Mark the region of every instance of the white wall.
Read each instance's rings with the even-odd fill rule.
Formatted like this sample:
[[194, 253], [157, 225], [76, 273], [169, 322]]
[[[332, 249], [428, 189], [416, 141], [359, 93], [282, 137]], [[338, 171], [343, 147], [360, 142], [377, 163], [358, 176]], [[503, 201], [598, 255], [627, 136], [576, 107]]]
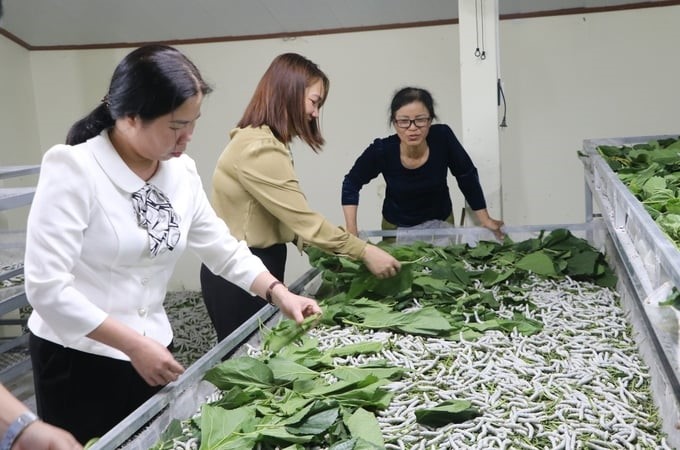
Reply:
[[[440, 118], [456, 127], [459, 122], [456, 27], [435, 27], [394, 32], [369, 32], [307, 38], [193, 45], [178, 47], [192, 59], [216, 90], [203, 103], [202, 114], [188, 151], [196, 161], [208, 193], [215, 162], [228, 140], [228, 133], [240, 117], [260, 77], [276, 54], [290, 51], [301, 53], [320, 65], [331, 79], [330, 96], [322, 112], [322, 125], [327, 144], [321, 154], [315, 154], [306, 146], [296, 143], [293, 147], [296, 168], [311, 206], [339, 225], [343, 220], [340, 204], [340, 186], [344, 175], [360, 152], [376, 137], [388, 135], [388, 108], [392, 93], [406, 83], [429, 87], [438, 101]], [[55, 142], [62, 142], [69, 125], [97, 104], [104, 94], [114, 66], [127, 51], [115, 50], [91, 51], [46, 51], [31, 53], [38, 106], [38, 126], [43, 151]], [[380, 221], [379, 183], [373, 184], [363, 194], [360, 216], [362, 226], [367, 229], [379, 228]], [[191, 254], [178, 267], [171, 289], [197, 289], [198, 262]], [[289, 245], [290, 260], [287, 271], [287, 281], [293, 281], [308, 268], [307, 260]], [[432, 45], [443, 50], [436, 52], [429, 51]], [[54, 90], [56, 78], [59, 88]], [[54, 105], [61, 105], [57, 113]]]
[[680, 98], [677, 73], [680, 67], [676, 56], [680, 33], [676, 24], [680, 17], [680, 6], [605, 13], [542, 18], [501, 22], [501, 68], [506, 87], [509, 127], [501, 132], [501, 163], [505, 221], [514, 224], [570, 223], [584, 221], [584, 195], [583, 166], [576, 156], [584, 139], [607, 137], [642, 136], [680, 133], [677, 102]]
[[[438, 113], [441, 119], [456, 126], [460, 121], [458, 101], [459, 87], [457, 44], [457, 31], [455, 27], [436, 27], [432, 28], [345, 34], [332, 36], [306, 37], [290, 40], [265, 40], [246, 43], [231, 43], [184, 47], [207, 77], [215, 81], [216, 90], [207, 101], [199, 131], [195, 136], [191, 151], [199, 162], [199, 170], [204, 176], [204, 182], [208, 182], [218, 155], [228, 140], [227, 132], [239, 119], [260, 77], [276, 54], [292, 51], [305, 55], [320, 66], [330, 78], [329, 97], [322, 111], [322, 127], [327, 143], [319, 155], [300, 143], [293, 144], [294, 162], [310, 205], [334, 223], [344, 224], [340, 202], [341, 180], [360, 153], [375, 137], [390, 135], [388, 107], [393, 91], [409, 83], [428, 87], [440, 104]], [[358, 222], [365, 229], [378, 229], [380, 225], [382, 182], [377, 181], [363, 190]], [[308, 266], [306, 257], [301, 257], [293, 246], [289, 246], [288, 280], [296, 279]]]
[[0, 151], [0, 165], [25, 164], [28, 157], [33, 162], [39, 160], [41, 153], [38, 147], [34, 99], [29, 56], [29, 52], [6, 38], [0, 36], [0, 136], [2, 136], [2, 147]]
[[[680, 32], [674, 25], [680, 18], [680, 6], [621, 12], [506, 21], [500, 23], [501, 68], [508, 104], [508, 128], [501, 131], [500, 158], [504, 221], [512, 225], [582, 222], [584, 217], [583, 169], [575, 154], [585, 138], [633, 135], [671, 134], [677, 130], [675, 105], [677, 93], [674, 76], [680, 64], [672, 58]], [[388, 135], [388, 104], [394, 90], [408, 84], [429, 88], [437, 101], [439, 118], [457, 130], [461, 129], [457, 26], [444, 26], [280, 39], [180, 46], [217, 90], [204, 101], [203, 113], [189, 151], [196, 160], [207, 191], [215, 161], [228, 141], [228, 131], [237, 122], [260, 77], [274, 56], [287, 51], [299, 52], [318, 63], [331, 79], [330, 95], [322, 113], [322, 127], [328, 144], [319, 156], [300, 144], [294, 145], [295, 165], [311, 206], [341, 225], [340, 188], [343, 176], [358, 155], [375, 137]], [[29, 128], [32, 134], [37, 127], [41, 152], [64, 138], [68, 126], [94, 106], [104, 94], [113, 68], [128, 49], [112, 50], [31, 52], [29, 69], [35, 91], [37, 117]], [[379, 229], [382, 181], [375, 181], [363, 190], [359, 218], [362, 229]], [[170, 289], [198, 289], [198, 261], [188, 256], [180, 265]], [[289, 245], [288, 282], [296, 278], [307, 268], [306, 261]], [[451, 183], [456, 212], [463, 204], [455, 183]], [[14, 154], [14, 160], [21, 160], [25, 154]], [[4, 101], [0, 113], [8, 115]], [[474, 161], [475, 149], [467, 148]], [[19, 54], [11, 58], [26, 59]]]
[[[40, 161], [41, 152], [38, 143], [38, 133], [36, 126], [35, 104], [31, 79], [29, 52], [11, 41], [0, 36], [0, 165], [14, 165], [35, 164]], [[0, 230], [25, 228], [25, 220], [28, 207], [14, 210], [0, 212]], [[0, 180], [0, 187], [31, 186], [36, 180], [36, 176], [25, 176], [12, 179]]]
[[37, 115], [41, 154], [53, 145], [65, 142], [67, 132], [71, 125], [95, 107], [106, 93], [112, 73], [118, 63], [131, 49], [109, 50], [43, 51], [30, 53], [31, 61], [33, 85], [35, 91]]

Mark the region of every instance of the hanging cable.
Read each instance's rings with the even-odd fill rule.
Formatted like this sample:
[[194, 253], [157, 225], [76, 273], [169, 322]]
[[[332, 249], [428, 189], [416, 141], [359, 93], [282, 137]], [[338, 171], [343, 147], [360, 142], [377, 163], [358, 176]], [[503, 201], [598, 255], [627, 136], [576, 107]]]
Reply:
[[479, 0], [480, 2], [480, 10], [481, 32], [481, 36], [482, 48], [481, 52], [480, 59], [485, 60], [486, 58], [485, 46], [484, 39], [484, 15], [483, 4], [484, 0]]
[[506, 120], [507, 107], [506, 100], [504, 94], [504, 92], [500, 78], [499, 78], [497, 82], [497, 85], [499, 101], [498, 102], [500, 107], [500, 102], [502, 99], [503, 105], [503, 114], [501, 122], [498, 127], [504, 128], [508, 126]]
[[[476, 48], [474, 53], [475, 57], [479, 58], [482, 60], [486, 60], [484, 29], [484, 21], [483, 0], [475, 0], [475, 16], [476, 44]], [[480, 48], [480, 23], [481, 25], [481, 51]]]
[[478, 0], [475, 0], [475, 9], [476, 29], [476, 43], [477, 45], [474, 54], [476, 57], [480, 57], [481, 54], [479, 46], [479, 15], [477, 7], [477, 4]]

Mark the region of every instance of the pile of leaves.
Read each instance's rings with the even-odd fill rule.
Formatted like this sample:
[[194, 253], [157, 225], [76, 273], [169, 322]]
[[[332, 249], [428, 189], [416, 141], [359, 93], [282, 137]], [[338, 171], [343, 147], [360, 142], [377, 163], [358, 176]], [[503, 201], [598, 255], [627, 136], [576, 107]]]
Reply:
[[680, 139], [663, 139], [630, 146], [600, 146], [596, 149], [623, 183], [640, 202], [663, 231], [676, 246], [680, 247]]
[[[352, 325], [362, 328], [381, 329], [426, 336], [437, 336], [449, 339], [474, 339], [488, 330], [517, 331], [529, 335], [541, 330], [542, 324], [518, 312], [524, 307], [534, 308], [530, 299], [523, 295], [522, 282], [531, 274], [552, 278], [570, 277], [578, 281], [589, 281], [604, 287], [613, 288], [616, 284], [616, 277], [605, 261], [604, 255], [595, 250], [588, 242], [575, 236], [568, 229], [558, 229], [518, 243], [508, 237], [502, 242], [482, 241], [473, 246], [462, 244], [440, 247], [421, 242], [405, 246], [382, 246], [402, 263], [402, 270], [394, 278], [380, 279], [373, 276], [362, 263], [325, 253], [315, 248], [307, 249], [311, 265], [321, 270], [323, 282], [315, 295], [325, 311], [321, 322], [329, 326], [337, 324]], [[514, 307], [515, 313], [510, 317], [501, 317], [497, 312], [501, 303]]]
[[[331, 450], [376, 450], [386, 448], [374, 411], [386, 409], [394, 395], [383, 387], [389, 383], [402, 377], [404, 369], [391, 366], [387, 361], [380, 359], [359, 367], [336, 366], [332, 363], [335, 357], [379, 353], [384, 345], [379, 342], [364, 342], [321, 351], [318, 341], [300, 332], [309, 328], [319, 318], [311, 317], [300, 326], [287, 319], [267, 333], [263, 345], [263, 357], [259, 359], [247, 356], [230, 359], [207, 371], [203, 378], [222, 390], [222, 396], [217, 400], [203, 404], [200, 414], [184, 422], [174, 421], [152, 450], [173, 450], [178, 443], [192, 439], [200, 441], [200, 450], [240, 450], [258, 447], [264, 449], [284, 448], [291, 450], [322, 446]], [[447, 423], [465, 421], [480, 414], [468, 401], [459, 399], [416, 411], [419, 423], [430, 426], [440, 426]]]
[[[533, 334], [541, 330], [542, 324], [521, 314], [521, 308], [533, 307], [522, 288], [523, 281], [535, 275], [551, 278], [571, 277], [609, 287], [616, 285], [616, 279], [600, 253], [564, 228], [517, 243], [506, 237], [503, 242], [481, 241], [474, 247], [464, 244], [442, 247], [422, 243], [384, 248], [402, 261], [402, 269], [397, 277], [380, 280], [371, 275], [364, 265], [348, 259], [327, 254], [312, 248], [308, 249], [310, 260], [320, 270], [323, 281], [316, 295], [324, 310], [323, 317], [310, 317], [300, 326], [289, 320], [283, 321], [271, 330], [264, 331], [260, 357], [246, 356], [227, 360], [205, 373], [204, 378], [219, 388], [220, 398], [202, 405], [200, 413], [188, 420], [173, 422], [152, 450], [171, 450], [180, 442], [197, 441], [201, 450], [249, 449], [253, 448], [299, 450], [306, 448], [326, 448], [330, 450], [370, 450], [386, 448], [375, 413], [388, 407], [394, 395], [386, 386], [402, 377], [405, 371], [379, 356], [362, 366], [335, 365], [334, 361], [350, 355], [381, 355], [383, 343], [369, 341], [322, 350], [319, 342], [306, 333], [315, 325], [354, 325], [360, 328], [392, 330], [396, 332], [453, 339], [474, 338], [491, 329]], [[469, 420], [481, 414], [468, 400], [447, 400], [432, 407], [415, 410], [418, 424], [433, 427]], [[502, 317], [496, 313], [503, 303], [518, 307], [511, 317]]]

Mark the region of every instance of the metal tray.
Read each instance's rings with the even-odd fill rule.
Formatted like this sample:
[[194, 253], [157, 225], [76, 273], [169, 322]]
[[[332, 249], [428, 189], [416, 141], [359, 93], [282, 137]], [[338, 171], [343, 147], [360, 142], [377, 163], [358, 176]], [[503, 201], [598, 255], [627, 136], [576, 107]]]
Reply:
[[[567, 228], [576, 236], [586, 239], [592, 246], [604, 253], [619, 278], [618, 290], [623, 308], [629, 315], [643, 359], [650, 366], [652, 393], [663, 420], [664, 431], [670, 436], [678, 433], [675, 427], [680, 417], [680, 391], [677, 374], [674, 370], [668, 354], [659, 350], [669, 343], [660, 341], [653, 321], [649, 319], [650, 312], [639, 295], [641, 290], [636, 271], [641, 268], [628, 260], [628, 254], [621, 251], [621, 246], [611, 234], [603, 219], [595, 219], [590, 222], [575, 224], [515, 227], [505, 227], [506, 234], [516, 241], [536, 237], [539, 233], [560, 228]], [[167, 386], [99, 440], [91, 449], [115, 449], [146, 450], [158, 441], [162, 433], [173, 419], [185, 419], [194, 415], [216, 388], [201, 380], [204, 373], [220, 361], [225, 354], [257, 339], [253, 334], [257, 329], [260, 322], [277, 319], [275, 308], [267, 307], [191, 366], [178, 381]], [[370, 238], [396, 237], [398, 242], [422, 240], [444, 245], [448, 242], [474, 245], [481, 240], [494, 240], [493, 234], [481, 227], [460, 228], [410, 229], [394, 231], [370, 231], [363, 233], [364, 237]], [[298, 292], [313, 294], [318, 283], [318, 273], [311, 269], [290, 286]], [[680, 442], [674, 442], [669, 439], [669, 443], [679, 447]]]

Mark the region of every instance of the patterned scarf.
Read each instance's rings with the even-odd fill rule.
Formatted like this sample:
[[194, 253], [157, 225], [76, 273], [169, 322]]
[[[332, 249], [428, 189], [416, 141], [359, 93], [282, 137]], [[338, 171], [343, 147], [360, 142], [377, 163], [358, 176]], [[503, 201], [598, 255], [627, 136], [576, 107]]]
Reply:
[[152, 184], [147, 184], [132, 195], [133, 207], [137, 217], [138, 225], [146, 229], [149, 237], [150, 253], [152, 258], [169, 250], [173, 250], [180, 238], [180, 233], [179, 226], [180, 218], [173, 209], [167, 196]]

